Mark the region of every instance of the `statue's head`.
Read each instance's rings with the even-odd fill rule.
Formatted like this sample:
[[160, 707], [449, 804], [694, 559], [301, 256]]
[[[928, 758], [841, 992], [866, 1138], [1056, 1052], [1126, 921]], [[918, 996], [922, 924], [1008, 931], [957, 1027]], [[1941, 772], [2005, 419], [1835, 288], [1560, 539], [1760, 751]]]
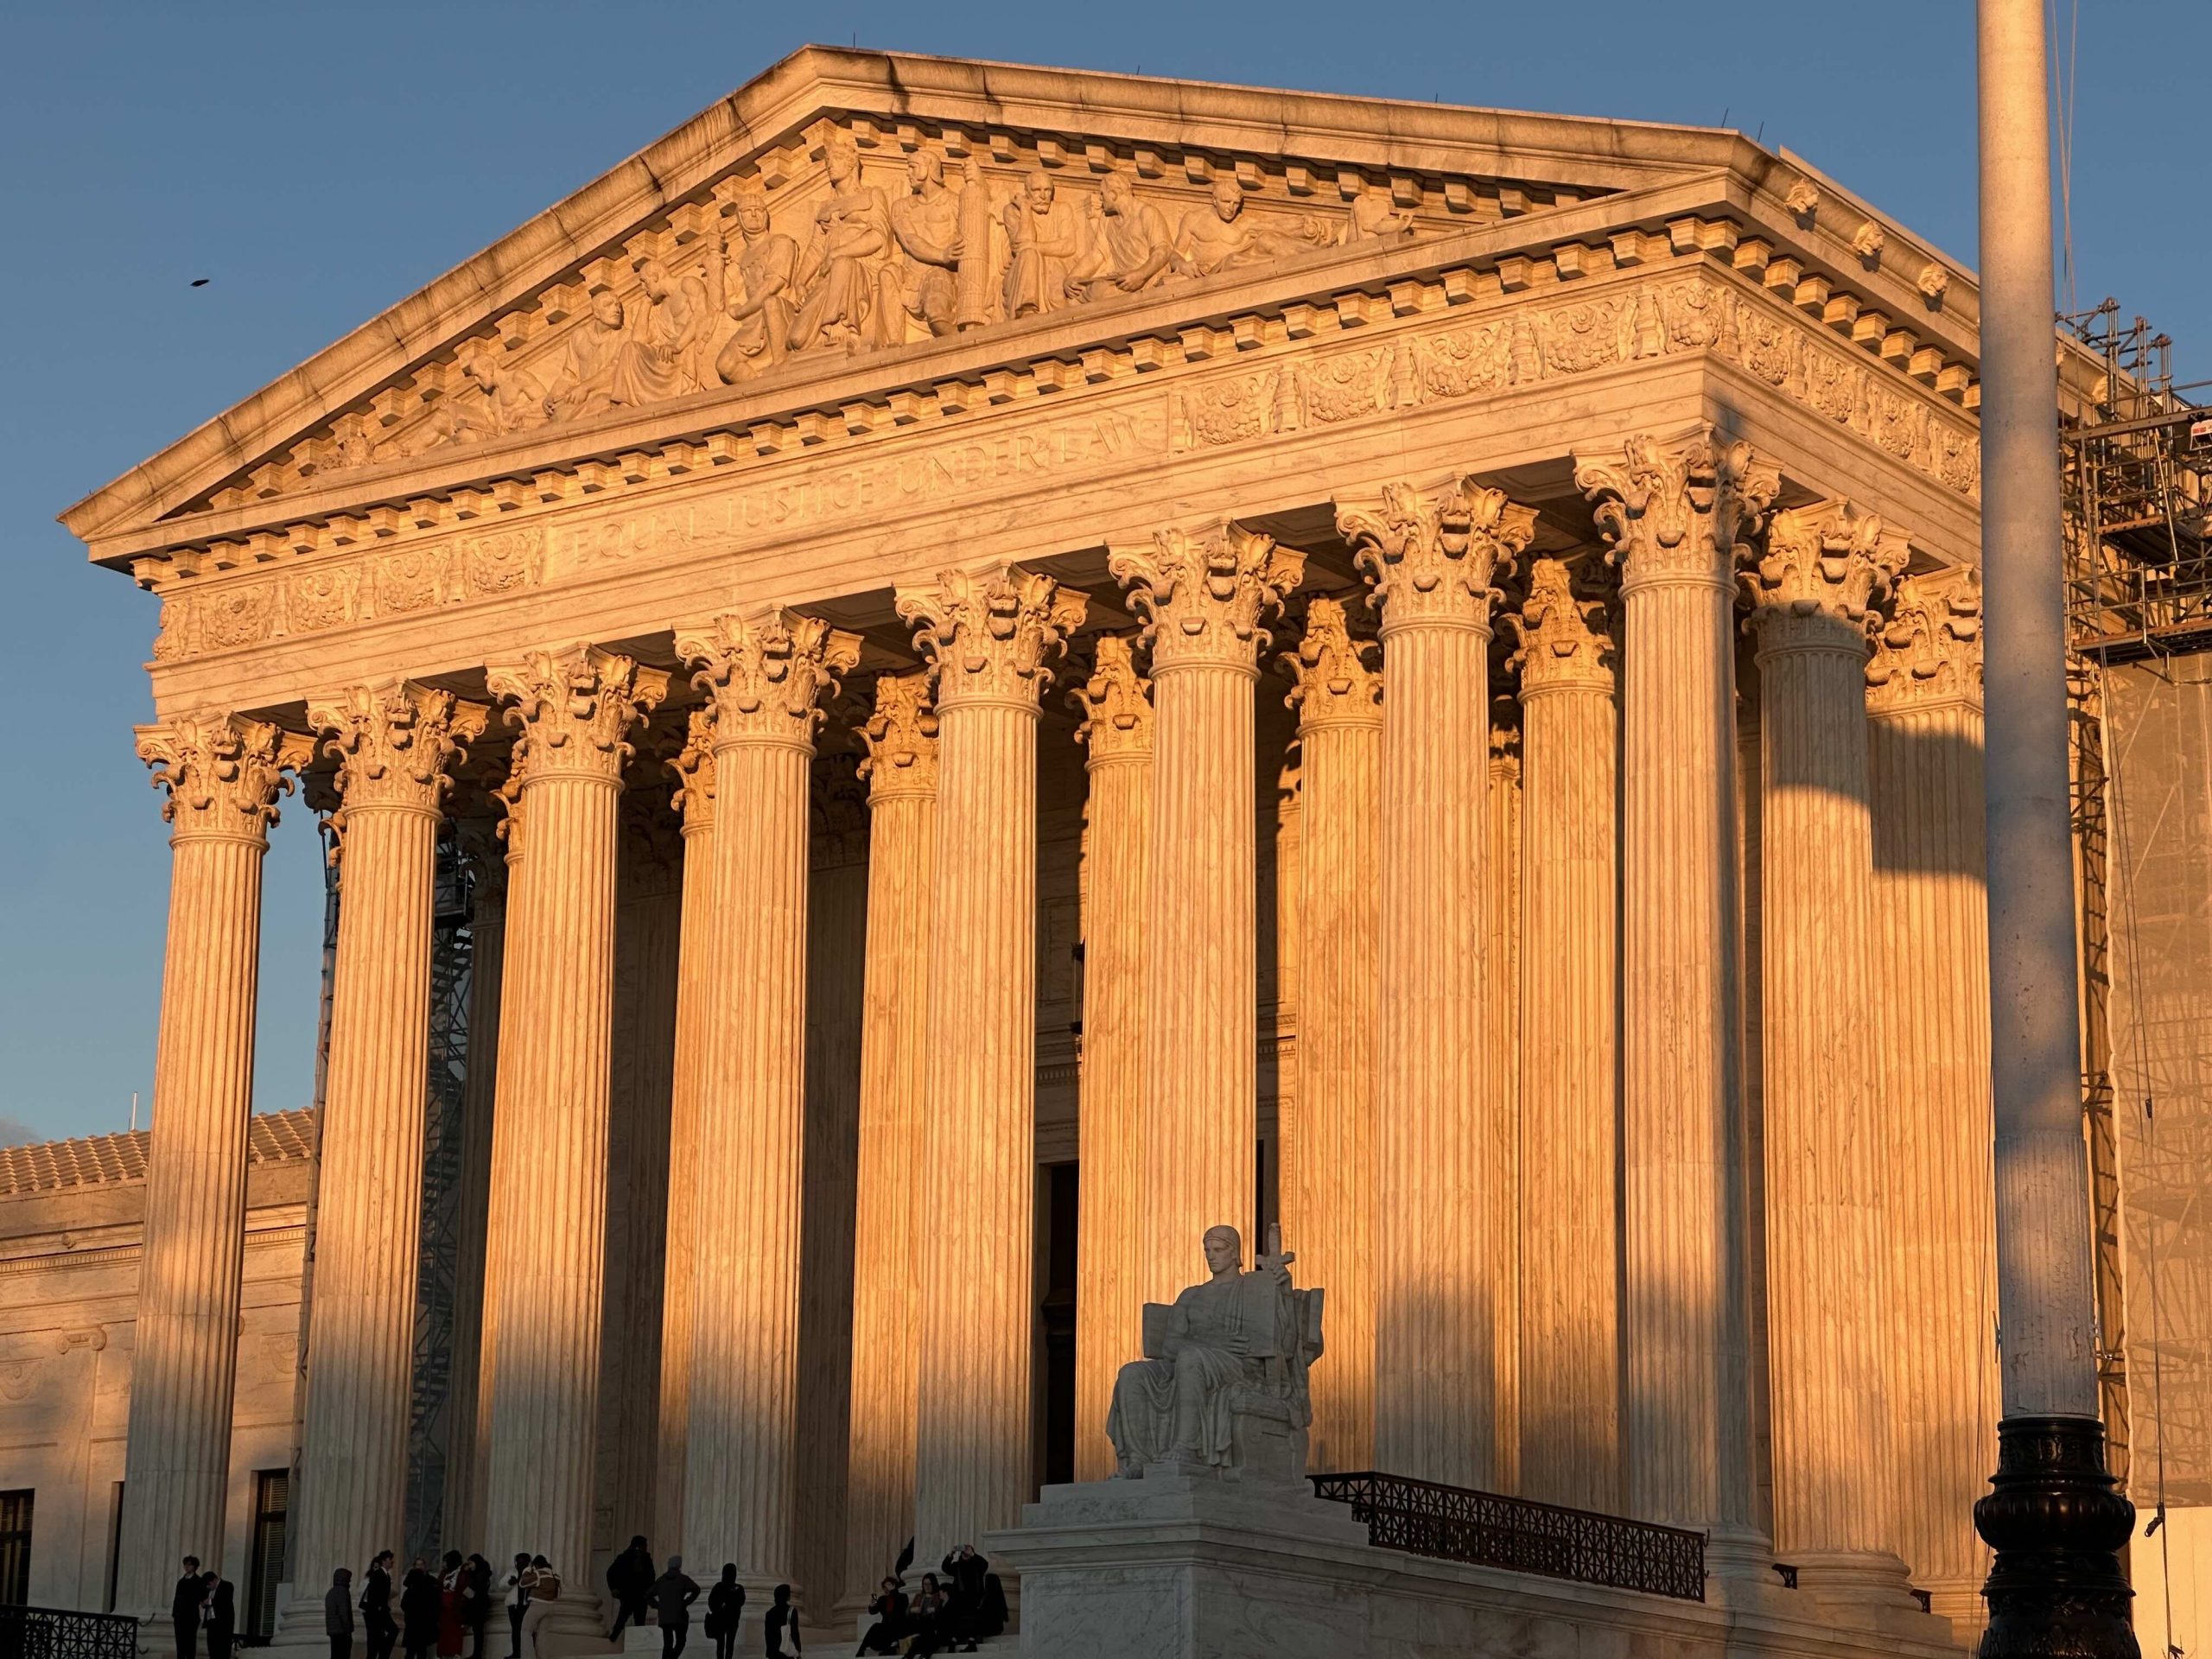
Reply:
[[624, 308], [619, 296], [610, 289], [601, 288], [593, 292], [592, 308], [595, 318], [603, 328], [620, 328], [624, 321]]
[[928, 186], [943, 182], [943, 161], [935, 152], [924, 149], [914, 152], [909, 162], [909, 178], [912, 188], [918, 193]]
[[859, 164], [858, 146], [850, 136], [841, 132], [834, 132], [823, 141], [825, 170], [833, 183], [844, 181], [857, 174]]
[[766, 232], [770, 223], [767, 197], [760, 190], [741, 190], [733, 197], [734, 214], [741, 233], [748, 237], [756, 237]]
[[1242, 1236], [1235, 1227], [1224, 1224], [1210, 1228], [1203, 1236], [1202, 1246], [1209, 1268], [1216, 1273], [1237, 1269], [1242, 1264]]
[[1130, 211], [1134, 206], [1134, 191], [1128, 176], [1117, 172], [1106, 174], [1101, 183], [1101, 200], [1104, 211], [1110, 215], [1118, 216]]
[[1232, 175], [1217, 175], [1211, 185], [1211, 200], [1219, 219], [1224, 222], [1234, 220], [1241, 213], [1243, 205], [1243, 192], [1239, 181]]
[[1056, 188], [1055, 181], [1051, 174], [1039, 169], [1030, 172], [1024, 181], [1024, 193], [1031, 210], [1039, 215], [1045, 213], [1052, 207]]

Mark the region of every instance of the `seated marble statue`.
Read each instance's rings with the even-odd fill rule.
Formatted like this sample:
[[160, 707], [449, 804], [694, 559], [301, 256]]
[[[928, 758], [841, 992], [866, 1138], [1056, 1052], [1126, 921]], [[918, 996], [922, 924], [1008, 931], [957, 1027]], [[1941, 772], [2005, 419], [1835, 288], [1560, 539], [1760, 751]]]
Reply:
[[1165, 1463], [1290, 1480], [1302, 1478], [1311, 1411], [1307, 1370], [1321, 1351], [1322, 1291], [1293, 1289], [1288, 1269], [1294, 1257], [1281, 1252], [1276, 1229], [1253, 1272], [1242, 1272], [1242, 1237], [1232, 1226], [1208, 1230], [1202, 1243], [1211, 1278], [1182, 1292], [1173, 1305], [1146, 1304], [1143, 1325], [1145, 1358], [1125, 1364], [1117, 1375], [1107, 1424], [1122, 1478], [1140, 1478], [1147, 1464]]

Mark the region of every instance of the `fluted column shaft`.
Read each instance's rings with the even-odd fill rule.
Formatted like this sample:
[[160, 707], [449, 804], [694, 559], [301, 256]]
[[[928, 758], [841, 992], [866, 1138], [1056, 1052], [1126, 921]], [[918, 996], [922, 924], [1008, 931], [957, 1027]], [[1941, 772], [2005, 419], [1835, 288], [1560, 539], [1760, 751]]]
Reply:
[[1376, 504], [1338, 504], [1338, 521], [1381, 600], [1384, 689], [1382, 771], [1377, 1210], [1390, 1219], [1377, 1233], [1375, 1461], [1390, 1471], [1465, 1487], [1491, 1488], [1497, 1471], [1496, 1215], [1502, 1196], [1500, 1141], [1484, 1051], [1491, 1031], [1485, 995], [1489, 618], [1493, 575], [1527, 543], [1535, 515], [1466, 479], [1426, 489], [1393, 484]]
[[339, 1565], [359, 1566], [401, 1537], [404, 1527], [429, 1039], [433, 890], [440, 806], [448, 761], [485, 726], [488, 711], [431, 689], [405, 684], [353, 691], [309, 705], [309, 719], [338, 759], [344, 874], [320, 1152], [314, 1296], [309, 1312], [307, 1391], [292, 1581], [313, 1592]]
[[137, 729], [137, 749], [168, 793], [163, 813], [172, 825], [172, 869], [134, 1349], [116, 1607], [147, 1617], [165, 1615], [179, 1560], [188, 1552], [211, 1566], [222, 1559], [243, 1261], [248, 1129], [251, 1106], [262, 861], [276, 793], [311, 753], [308, 739], [228, 715], [207, 714]]
[[939, 728], [939, 766], [927, 1047], [933, 1185], [959, 1199], [936, 1211], [925, 1230], [924, 1269], [931, 1302], [920, 1337], [915, 1481], [917, 1560], [931, 1560], [994, 1529], [1014, 1525], [1031, 1488], [1030, 1395], [1033, 1337], [1034, 1057], [1036, 944], [1036, 734], [1039, 694], [1052, 677], [1046, 665], [1083, 617], [1086, 601], [1040, 576], [1005, 569], [943, 572], [938, 588], [899, 595], [898, 607], [932, 666]]
[[1891, 1299], [1883, 1201], [1887, 1118], [1873, 1097], [1866, 1020], [1872, 1007], [1872, 849], [1865, 700], [1867, 603], [1904, 568], [1905, 543], [1840, 502], [1777, 512], [1764, 554], [1747, 575], [1762, 691], [1761, 934], [1767, 1284], [1776, 1547], [1808, 1589], [1878, 1594], [1874, 1576], [1903, 1577], [1891, 1549], [1893, 1483], [1886, 1343]]
[[1086, 746], [1089, 791], [1084, 835], [1083, 1046], [1079, 1086], [1075, 1477], [1087, 1482], [1115, 1472], [1115, 1454], [1104, 1431], [1118, 1366], [1141, 1354], [1144, 992], [1154, 789], [1154, 733], [1148, 682], [1135, 671], [1129, 638], [1101, 636], [1092, 672], [1075, 695], [1085, 717], [1077, 734]]
[[1252, 1237], [1257, 1133], [1257, 894], [1254, 686], [1266, 634], [1260, 624], [1302, 575], [1303, 558], [1234, 524], [1159, 531], [1150, 550], [1114, 552], [1109, 567], [1147, 618], [1155, 707], [1149, 923], [1158, 938], [1176, 937], [1179, 949], [1154, 952], [1145, 969], [1141, 1300], [1171, 1302], [1198, 1269], [1200, 1241], [1208, 1228], [1225, 1224]]
[[1535, 1500], [1613, 1513], [1621, 1509], [1618, 1364], [1617, 1128], [1618, 914], [1616, 717], [1613, 654], [1603, 606], [1578, 591], [1570, 568], [1558, 560], [1536, 560], [1517, 626], [1521, 639], [1522, 893], [1519, 1041], [1523, 1132], [1521, 1138], [1521, 1371], [1535, 1382], [1521, 1397], [1521, 1494]]
[[1485, 940], [1483, 1005], [1486, 1013], [1489, 1111], [1494, 1145], [1489, 1159], [1494, 1198], [1491, 1211], [1493, 1355], [1496, 1395], [1492, 1479], [1496, 1490], [1510, 1494], [1521, 1491], [1522, 1386], [1519, 1343], [1522, 1298], [1520, 1218], [1524, 1199], [1522, 1173], [1522, 1109], [1519, 1062], [1519, 957], [1522, 810], [1517, 713], [1508, 695], [1493, 698], [1485, 810], [1487, 832], [1483, 888]]
[[1622, 674], [1622, 1079], [1627, 1500], [1637, 1518], [1709, 1529], [1716, 1572], [1761, 1575], [1750, 1469], [1745, 1197], [1738, 1083], [1734, 565], [1738, 532], [1779, 486], [1742, 445], [1717, 452], [1708, 432], [1667, 445], [1641, 435], [1611, 455], [1577, 454], [1577, 473], [1620, 566], [1624, 634]]
[[1907, 1108], [1892, 1115], [1888, 1154], [1891, 1395], [1898, 1478], [1897, 1541], [1917, 1585], [1931, 1592], [1932, 1609], [1969, 1637], [1986, 1617], [1980, 1593], [1989, 1559], [1968, 1518], [1995, 1463], [1999, 1388], [1994, 1344], [1995, 1294], [1979, 581], [1970, 569], [1906, 579], [1869, 670], [1875, 983], [1883, 988], [1875, 1032], [1878, 1096]]
[[591, 1617], [589, 1580], [599, 1385], [613, 977], [617, 824], [626, 731], [664, 694], [665, 677], [614, 654], [580, 646], [490, 667], [486, 680], [519, 730], [515, 756], [529, 854], [512, 872], [517, 894], [507, 937], [511, 1043], [502, 1042], [499, 1114], [514, 1122], [495, 1125], [493, 1278], [491, 1452], [486, 1531], [496, 1560], [525, 1548], [546, 1554], [575, 1588], [577, 1619]]
[[713, 947], [708, 963], [695, 1199], [684, 1543], [699, 1561], [731, 1561], [755, 1590], [793, 1577], [804, 1132], [810, 766], [819, 703], [857, 659], [858, 641], [815, 620], [772, 611], [727, 617], [677, 637], [679, 655], [699, 664], [715, 702]]
[[1317, 1471], [1358, 1471], [1374, 1466], [1376, 1236], [1389, 1222], [1376, 1214], [1376, 1157], [1379, 979], [1381, 772], [1383, 717], [1376, 644], [1348, 633], [1342, 603], [1318, 596], [1309, 602], [1303, 637], [1286, 661], [1296, 680], [1302, 799], [1297, 916], [1300, 998], [1292, 1112], [1281, 1129], [1280, 1182], [1286, 1247], [1297, 1254], [1300, 1279], [1328, 1293], [1326, 1347], [1309, 1377], [1315, 1418], [1309, 1432], [1308, 1465]]
[[711, 706], [691, 713], [686, 744], [670, 765], [679, 781], [672, 799], [680, 817], [684, 849], [680, 901], [677, 1014], [671, 1096], [669, 1175], [666, 1199], [653, 1538], [679, 1551], [683, 1548], [692, 1345], [693, 1279], [705, 1084], [704, 1030], [709, 990], [709, 970], [717, 926], [715, 907], [714, 714]]
[[925, 673], [879, 678], [872, 715], [864, 728], [870, 810], [854, 1270], [844, 1595], [860, 1613], [912, 1530], [919, 1351], [930, 1287], [924, 1276], [925, 1242], [921, 1224], [935, 1181], [918, 1179], [917, 1149], [933, 1143], [927, 1116], [931, 922], [936, 869], [938, 728]]

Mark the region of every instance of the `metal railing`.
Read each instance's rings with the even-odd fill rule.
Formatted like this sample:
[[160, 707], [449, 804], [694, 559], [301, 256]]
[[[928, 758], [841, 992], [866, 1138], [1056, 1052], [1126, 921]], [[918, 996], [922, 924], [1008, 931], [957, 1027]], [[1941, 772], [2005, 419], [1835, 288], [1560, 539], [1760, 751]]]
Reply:
[[1694, 1601], [1704, 1600], [1706, 1534], [1371, 1471], [1310, 1476], [1318, 1497], [1348, 1503], [1376, 1548]]
[[138, 1620], [130, 1616], [8, 1605], [0, 1606], [0, 1659], [137, 1659]]

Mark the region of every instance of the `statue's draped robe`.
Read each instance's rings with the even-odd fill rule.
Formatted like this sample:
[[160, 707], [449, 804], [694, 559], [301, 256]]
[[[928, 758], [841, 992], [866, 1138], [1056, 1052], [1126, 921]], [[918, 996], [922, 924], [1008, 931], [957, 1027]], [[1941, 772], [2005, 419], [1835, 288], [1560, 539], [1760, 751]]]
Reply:
[[1295, 1352], [1295, 1315], [1284, 1278], [1274, 1272], [1228, 1274], [1185, 1289], [1167, 1310], [1157, 1344], [1147, 1336], [1147, 1347], [1161, 1350], [1154, 1357], [1125, 1364], [1118, 1375], [1106, 1429], [1125, 1473], [1147, 1463], [1181, 1457], [1223, 1466], [1232, 1462], [1231, 1391], [1239, 1384], [1262, 1382], [1263, 1360]]

